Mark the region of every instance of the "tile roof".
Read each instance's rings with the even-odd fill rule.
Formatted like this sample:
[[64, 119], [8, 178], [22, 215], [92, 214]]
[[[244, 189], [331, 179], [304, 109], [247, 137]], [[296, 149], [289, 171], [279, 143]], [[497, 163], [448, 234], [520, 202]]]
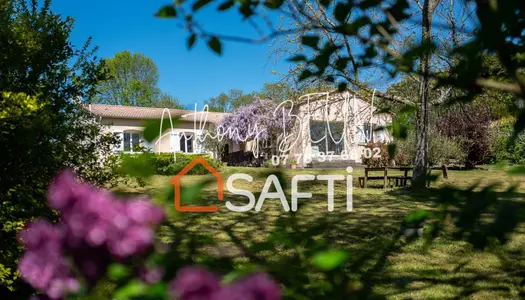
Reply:
[[[94, 114], [101, 117], [111, 118], [134, 119], [159, 119], [162, 117], [164, 109], [162, 108], [139, 107], [131, 106], [96, 104], [87, 104], [84, 106]], [[193, 121], [195, 111], [188, 110], [168, 109], [172, 117], [178, 116], [187, 121]], [[222, 119], [228, 115], [228, 113], [212, 112], [207, 112], [207, 122], [214, 123], [219, 123]], [[196, 117], [198, 122], [201, 117], [199, 113]], [[168, 113], [164, 113], [164, 118], [168, 119]], [[206, 118], [204, 115], [202, 119]]]

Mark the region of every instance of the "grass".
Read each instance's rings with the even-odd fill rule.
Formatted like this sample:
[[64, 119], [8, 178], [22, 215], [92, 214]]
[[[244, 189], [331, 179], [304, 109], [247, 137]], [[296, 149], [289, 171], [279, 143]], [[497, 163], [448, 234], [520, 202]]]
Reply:
[[[176, 243], [182, 264], [191, 263], [203, 264], [219, 272], [226, 273], [234, 266], [238, 267], [249, 264], [261, 265], [281, 282], [286, 284], [294, 281], [290, 278], [305, 273], [303, 291], [318, 289], [325, 275], [316, 271], [299, 257], [308, 257], [317, 251], [330, 248], [345, 249], [351, 254], [344, 270], [351, 279], [351, 283], [356, 292], [368, 289], [368, 294], [391, 299], [522, 299], [525, 294], [525, 263], [522, 259], [525, 247], [525, 228], [520, 226], [506, 246], [496, 246], [484, 251], [477, 251], [466, 242], [455, 240], [446, 232], [440, 235], [429, 245], [422, 239], [408, 241], [398, 235], [400, 222], [410, 212], [417, 209], [436, 210], [435, 190], [448, 185], [466, 189], [476, 183], [481, 187], [500, 182], [498, 189], [502, 190], [513, 184], [517, 184], [517, 192], [521, 194], [525, 191], [525, 183], [521, 177], [509, 177], [504, 170], [489, 166], [485, 170], [465, 171], [449, 171], [449, 180], [440, 179], [431, 184], [429, 191], [416, 193], [406, 189], [393, 189], [383, 190], [381, 180], [375, 183], [376, 188], [363, 189], [358, 187], [353, 189], [353, 212], [346, 212], [346, 183], [342, 181], [335, 184], [335, 208], [333, 212], [327, 212], [327, 193], [326, 182], [320, 181], [304, 182], [299, 185], [299, 191], [313, 193], [313, 198], [299, 200], [300, 206], [296, 213], [285, 212], [278, 199], [267, 199], [260, 212], [235, 213], [227, 210], [224, 204], [216, 199], [217, 184], [205, 187], [200, 194], [205, 205], [218, 205], [220, 212], [210, 214], [175, 214], [169, 227], [160, 233], [162, 239]], [[255, 179], [251, 183], [240, 180], [235, 182], [235, 187], [252, 191], [257, 197], [264, 185], [268, 169], [227, 167], [221, 172], [224, 179], [234, 173], [248, 173]], [[155, 176], [147, 187], [142, 188], [120, 187], [121, 191], [129, 193], [147, 193], [155, 195], [169, 183], [170, 177]], [[307, 170], [284, 170], [286, 182], [291, 182], [291, 177], [297, 174], [348, 174], [343, 170]], [[190, 185], [201, 181], [207, 176], [185, 176], [182, 181], [183, 185]], [[237, 203], [246, 203], [246, 198], [226, 193], [224, 199]], [[287, 246], [281, 242], [267, 243], [268, 238], [278, 241], [283, 235], [291, 245]], [[363, 170], [356, 169], [353, 173], [355, 186]], [[290, 188], [285, 186], [285, 192], [289, 195]]]

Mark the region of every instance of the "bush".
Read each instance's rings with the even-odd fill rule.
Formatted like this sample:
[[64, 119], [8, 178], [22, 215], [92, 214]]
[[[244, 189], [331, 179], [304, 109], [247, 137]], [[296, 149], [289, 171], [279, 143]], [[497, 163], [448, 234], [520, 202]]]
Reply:
[[[372, 150], [372, 157], [367, 158], [363, 155], [361, 156], [363, 164], [370, 168], [375, 168], [393, 166], [410, 166], [410, 161], [408, 155], [404, 152], [396, 151], [395, 157], [392, 159], [388, 149], [389, 148], [389, 144], [378, 142], [373, 143], [371, 142], [365, 146], [365, 150], [367, 148]], [[380, 148], [380, 158], [374, 158], [374, 148]]]
[[490, 146], [491, 154], [490, 163], [497, 163], [505, 161], [515, 164], [525, 164], [525, 134], [520, 134], [513, 145], [508, 146], [508, 141], [513, 133], [513, 125], [516, 120], [510, 119], [505, 119], [493, 124], [490, 129]]
[[[429, 166], [439, 166], [443, 164], [449, 164], [451, 160], [464, 161], [466, 154], [459, 142], [452, 138], [447, 137], [431, 129], [429, 132], [429, 145], [428, 160]], [[397, 148], [396, 155], [396, 165], [406, 166], [411, 164], [415, 156], [416, 142], [414, 132], [410, 132], [406, 140], [400, 141], [396, 143]]]
[[[375, 168], [389, 166], [390, 164], [390, 158], [388, 150], [388, 145], [384, 143], [378, 142], [375, 143], [371, 142], [365, 146], [365, 149], [370, 149], [372, 150], [371, 155], [372, 153], [372, 157], [368, 158], [363, 154], [361, 155], [362, 163], [363, 164], [367, 166], [369, 168]], [[374, 148], [378, 148], [381, 150], [379, 158], [374, 157], [374, 153], [373, 149], [376, 149]]]
[[465, 154], [464, 159], [465, 167], [472, 169], [478, 164], [484, 163], [488, 161], [490, 153], [490, 140], [489, 127], [492, 121], [492, 107], [483, 103], [473, 103], [466, 105], [460, 105], [452, 107], [439, 119], [436, 125], [442, 135], [450, 138], [459, 143]]
[[[159, 154], [151, 154], [149, 158], [147, 158], [151, 160], [150, 164], [153, 169], [153, 174], [162, 175], [176, 175], [195, 158], [201, 157], [205, 158], [208, 163], [213, 167], [218, 170], [223, 165], [219, 161], [212, 159], [209, 155], [199, 154], [192, 154], [176, 153], [176, 161], [174, 161], [173, 153], [161, 153]], [[210, 173], [203, 166], [199, 164], [190, 170], [187, 174], [192, 175], [202, 175]], [[135, 155], [129, 154], [123, 154], [123, 156], [133, 156]]]

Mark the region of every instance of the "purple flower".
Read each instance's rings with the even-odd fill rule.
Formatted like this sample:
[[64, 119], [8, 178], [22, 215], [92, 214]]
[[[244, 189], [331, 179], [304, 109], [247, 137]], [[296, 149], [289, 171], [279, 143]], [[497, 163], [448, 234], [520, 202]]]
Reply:
[[185, 267], [187, 268], [180, 269], [175, 278], [170, 285], [170, 291], [173, 295], [178, 296], [180, 300], [205, 300], [212, 299], [212, 296], [220, 290], [220, 285], [218, 277], [204, 269], [196, 267]]
[[245, 293], [253, 296], [253, 299], [262, 300], [277, 300], [281, 298], [281, 291], [279, 285], [265, 273], [256, 273], [246, 278], [241, 280], [235, 284], [240, 286], [245, 292]]
[[36, 250], [44, 248], [50, 252], [55, 252], [60, 251], [62, 245], [61, 244], [64, 239], [65, 233], [62, 227], [56, 226], [47, 221], [43, 220], [37, 220], [32, 222], [24, 229], [18, 235], [21, 242], [27, 250]]
[[217, 292], [212, 296], [211, 300], [222, 300], [226, 299], [231, 300], [259, 300], [253, 296], [253, 295], [246, 292], [241, 286], [237, 285], [230, 285], [223, 288]]
[[71, 202], [74, 198], [74, 188], [77, 184], [76, 179], [72, 171], [68, 169], [63, 171], [57, 176], [51, 184], [48, 189], [48, 202], [51, 207], [58, 210], [62, 210], [71, 204]]
[[282, 107], [278, 110], [276, 104], [270, 100], [263, 100], [259, 99], [246, 106], [241, 107], [232, 114], [223, 119], [219, 126], [222, 132], [228, 132], [227, 136], [235, 142], [239, 142], [247, 140], [254, 140], [257, 136], [260, 140], [264, 140], [274, 135], [289, 131], [293, 125], [293, 118], [286, 113], [283, 116]]
[[36, 289], [44, 293], [51, 299], [59, 299], [71, 292], [76, 292], [80, 287], [79, 283], [72, 275], [63, 253], [63, 236], [62, 232], [63, 228], [58, 226], [53, 226], [49, 223], [45, 221], [37, 221], [32, 223], [20, 234], [20, 238], [26, 246], [27, 250], [21, 258], [19, 262], [18, 268], [22, 278]]
[[[19, 237], [26, 250], [19, 263], [19, 270], [23, 279], [51, 299], [59, 299], [79, 289], [79, 283], [73, 276], [67, 263], [69, 257], [91, 285], [95, 284], [105, 273], [112, 259], [128, 259], [152, 247], [155, 235], [153, 228], [165, 219], [163, 211], [146, 198], [120, 200], [108, 191], [99, 189], [91, 185], [80, 183], [71, 171], [67, 170], [58, 175], [50, 186], [48, 193], [49, 206], [61, 212], [61, 223], [56, 225], [43, 221], [34, 222], [20, 233]], [[154, 273], [147, 278], [155, 281]]]
[[129, 228], [124, 231], [120, 232], [121, 236], [115, 237], [109, 241], [108, 246], [111, 253], [115, 256], [119, 258], [126, 258], [140, 253], [152, 246], [154, 237], [154, 233], [152, 229], [147, 227], [138, 226], [134, 226]]
[[164, 275], [164, 269], [160, 267], [155, 267], [151, 268], [147, 267], [143, 267], [139, 272], [139, 278], [144, 282], [149, 284], [153, 284], [158, 282], [162, 280], [162, 278]]
[[127, 214], [131, 220], [139, 224], [143, 225], [158, 224], [164, 220], [165, 216], [164, 211], [160, 208], [152, 204], [152, 202], [148, 200], [144, 199], [139, 199], [127, 202], [126, 205]]
[[281, 293], [279, 285], [267, 275], [263, 273], [256, 273], [225, 287], [213, 296], [212, 300], [220, 300], [224, 299], [233, 300], [277, 300], [281, 299]]

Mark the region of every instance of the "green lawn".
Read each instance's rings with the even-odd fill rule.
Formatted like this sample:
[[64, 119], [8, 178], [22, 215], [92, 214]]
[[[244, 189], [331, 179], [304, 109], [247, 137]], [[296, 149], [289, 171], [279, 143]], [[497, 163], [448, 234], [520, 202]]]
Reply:
[[[219, 213], [187, 213], [174, 215], [171, 228], [163, 230], [160, 238], [176, 243], [181, 263], [201, 263], [219, 272], [229, 272], [233, 266], [252, 264], [264, 266], [272, 275], [281, 274], [280, 282], [293, 282], [293, 275], [302, 279], [304, 292], [320, 288], [326, 274], [315, 271], [308, 263], [309, 255], [323, 249], [338, 248], [347, 250], [351, 255], [344, 271], [351, 277], [350, 283], [356, 292], [367, 289], [368, 293], [392, 299], [449, 299], [456, 298], [479, 299], [522, 299], [524, 294], [525, 263], [524, 259], [525, 241], [524, 227], [520, 227], [507, 245], [482, 252], [473, 249], [468, 243], [454, 240], [445, 232], [430, 244], [426, 244], [423, 239], [409, 241], [398, 235], [400, 222], [408, 213], [416, 209], [436, 210], [434, 189], [447, 185], [452, 185], [465, 189], [476, 183], [481, 187], [498, 182], [502, 182], [501, 190], [512, 184], [518, 184], [518, 193], [522, 194], [525, 190], [524, 178], [507, 176], [504, 170], [488, 166], [486, 170], [466, 171], [449, 171], [449, 180], [440, 179], [432, 184], [429, 191], [416, 193], [406, 189], [395, 189], [383, 190], [379, 181], [376, 188], [354, 188], [353, 212], [346, 212], [346, 186], [344, 182], [335, 183], [335, 210], [329, 214], [327, 210], [326, 182], [317, 181], [301, 184], [299, 190], [313, 193], [312, 200], [302, 200], [297, 213], [284, 212], [278, 199], [268, 199], [260, 212], [236, 213], [228, 211], [223, 203], [215, 199], [216, 185], [207, 186], [201, 193], [206, 203], [220, 206]], [[264, 185], [265, 175], [271, 169], [226, 167], [221, 172], [224, 178], [233, 173], [246, 173], [256, 178], [252, 184], [240, 180], [235, 186], [253, 191], [257, 195]], [[132, 193], [148, 193], [154, 195], [169, 183], [170, 177], [156, 176], [146, 188], [119, 187], [121, 191]], [[286, 182], [295, 174], [348, 174], [343, 170], [309, 170], [285, 170]], [[185, 176], [183, 184], [188, 185], [202, 180], [206, 176]], [[356, 169], [353, 173], [355, 186], [363, 170]], [[237, 199], [226, 193], [225, 200], [246, 202], [244, 197]], [[289, 186], [284, 190], [289, 194]]]

